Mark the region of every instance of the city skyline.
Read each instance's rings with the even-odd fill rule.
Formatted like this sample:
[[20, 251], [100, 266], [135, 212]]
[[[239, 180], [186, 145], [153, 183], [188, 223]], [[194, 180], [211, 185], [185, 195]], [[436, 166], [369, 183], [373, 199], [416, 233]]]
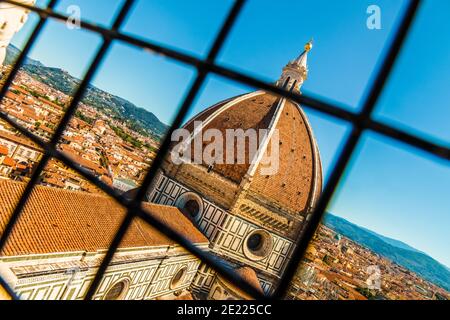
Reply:
[[[449, 170], [437, 160], [418, 156], [416, 151], [400, 145], [391, 146], [391, 142], [374, 134], [367, 134], [358, 149], [359, 158], [353, 161], [352, 170], [346, 176], [329, 211], [384, 235], [401, 240], [425, 252], [448, 266], [450, 262], [446, 249], [450, 243], [445, 231], [450, 221], [448, 216], [449, 200], [444, 196], [449, 187]], [[402, 5], [378, 1], [383, 10], [384, 24], [382, 31], [370, 31], [365, 28], [364, 4], [351, 10], [345, 6], [338, 9], [342, 16], [335, 20], [343, 30], [332, 30], [333, 19], [321, 28], [314, 21], [315, 5], [304, 2], [298, 5], [306, 15], [295, 35], [269, 31], [270, 25], [265, 27], [259, 35], [254, 33], [257, 27], [263, 27], [260, 20], [267, 18], [268, 12], [255, 11], [255, 5], [250, 1], [219, 60], [223, 65], [234, 66], [271, 81], [278, 78], [282, 66], [298, 54], [303, 43], [312, 35], [317, 43], [310, 57], [310, 78], [306, 81], [304, 91], [326, 96], [351, 106], [355, 111], [359, 108], [363, 94], [385, 42], [390, 37], [394, 21], [400, 14]], [[437, 61], [445, 62], [448, 44], [441, 45], [439, 54], [431, 49], [437, 38], [428, 39], [427, 46], [417, 45], [430, 30], [417, 32], [413, 34], [404, 51], [398, 66], [377, 109], [375, 117], [392, 122], [400, 118], [415, 129], [425, 131], [438, 141], [448, 141], [448, 131], [444, 119], [447, 111], [440, 109], [448, 95], [442, 89], [448, 76], [441, 68], [430, 68]], [[169, 122], [194, 73], [191, 69], [167, 62], [121, 45], [112, 49], [93, 84], [149, 109], [165, 122]], [[62, 38], [71, 33], [62, 24], [48, 24], [44, 36], [30, 56], [47, 64], [61, 67], [78, 77], [82, 76], [81, 59], [85, 59], [84, 68], [98, 43], [94, 38], [79, 30], [80, 38], [73, 42], [73, 46], [86, 48], [82, 56], [71, 47], [59, 49], [58, 56], [46, 53], [48, 43], [55, 40], [55, 36]], [[323, 160], [327, 174], [350, 127], [337, 121], [307, 110], [317, 137]], [[212, 27], [203, 33], [195, 33], [203, 27], [201, 25], [183, 31], [192, 37], [182, 34], [171, 44], [203, 57], [208, 47], [207, 40], [213, 37], [227, 6], [221, 2], [222, 7], [212, 11], [208, 19], [214, 22]], [[251, 89], [212, 76], [191, 113], [195, 113], [217, 101]], [[175, 8], [160, 4], [155, 7], [158, 16], [175, 21], [184, 21], [180, 17], [186, 8]], [[430, 104], [438, 110], [424, 114], [420, 90], [423, 86], [437, 92]], [[422, 79], [409, 78], [408, 88], [399, 83], [405, 80], [401, 75], [409, 73], [411, 64], [421, 64]], [[133, 24], [133, 13], [124, 30], [133, 33], [137, 30], [147, 30], [140, 24], [153, 19], [136, 19]], [[124, 69], [140, 80], [125, 85], [117, 70]], [[13, 43], [20, 47], [32, 26], [30, 22]], [[417, 23], [430, 20], [430, 12], [425, 3]], [[136, 72], [144, 65], [147, 71], [155, 67], [157, 76], [140, 75]], [[155, 88], [151, 102], [142, 92], [146, 84]], [[276, 46], [261, 45], [262, 38], [280, 39]], [[166, 37], [172, 39], [181, 26], [177, 25], [172, 29], [168, 28]], [[432, 62], [415, 56], [432, 52]], [[346, 28], [355, 31], [350, 39], [343, 39]], [[439, 18], [434, 17], [434, 22], [427, 27], [434, 28], [439, 24]], [[142, 60], [129, 58], [130, 53], [144, 57]], [[79, 1], [83, 8], [90, 8], [86, 1]], [[258, 21], [252, 30], [248, 21]], [[181, 27], [191, 26], [192, 21], [187, 21]], [[72, 55], [79, 55], [74, 61], [68, 61]], [[160, 106], [171, 106], [167, 112]], [[126, 61], [126, 68], [117, 68]], [[208, 7], [203, 3], [202, 7], [206, 12]], [[296, 25], [288, 20], [288, 26]], [[343, 22], [348, 17], [348, 26]], [[154, 100], [157, 107], [151, 108]], [[130, 89], [135, 83], [138, 88]], [[204, 40], [199, 42], [194, 36]], [[333, 18], [330, 12], [327, 19]], [[270, 6], [266, 2], [262, 7]], [[436, 14], [438, 9], [430, 11]], [[441, 6], [449, 5], [441, 2]]]

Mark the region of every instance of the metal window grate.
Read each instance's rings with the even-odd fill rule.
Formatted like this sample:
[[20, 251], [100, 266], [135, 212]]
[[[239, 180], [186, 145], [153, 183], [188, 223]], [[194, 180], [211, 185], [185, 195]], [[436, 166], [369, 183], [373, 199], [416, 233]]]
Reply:
[[[113, 256], [133, 219], [139, 217], [170, 238], [174, 240], [226, 278], [255, 298], [264, 299], [278, 299], [283, 298], [288, 289], [297, 267], [319, 223], [362, 134], [367, 129], [392, 138], [450, 162], [450, 149], [404, 131], [394, 128], [372, 119], [371, 115], [412, 24], [415, 15], [418, 9], [420, 0], [410, 0], [406, 10], [370, 90], [361, 112], [357, 113], [346, 111], [343, 107], [304, 95], [286, 91], [280, 88], [240, 72], [214, 64], [215, 60], [243, 7], [245, 0], [236, 0], [221, 28], [207, 57], [203, 60], [158, 44], [123, 34], [119, 30], [135, 1], [125, 0], [111, 28], [105, 28], [81, 20], [81, 27], [97, 33], [103, 37], [103, 43], [91, 63], [55, 133], [50, 142], [46, 142], [9, 118], [4, 112], [0, 112], [0, 118], [7, 122], [22, 134], [37, 144], [44, 150], [44, 154], [19, 200], [5, 229], [0, 238], [0, 251], [2, 250], [43, 169], [51, 158], [58, 159], [127, 208], [127, 212], [84, 299], [92, 299]], [[222, 76], [290, 99], [304, 106], [352, 123], [352, 130], [328, 180], [314, 213], [288, 264], [284, 274], [273, 295], [269, 297], [263, 295], [239, 275], [228, 268], [215, 256], [196, 247], [181, 235], [145, 212], [141, 206], [148, 188], [169, 149], [171, 133], [181, 125], [206, 78], [210, 73]], [[57, 143], [74, 113], [96, 71], [113, 41], [119, 41], [143, 48], [195, 67], [197, 71], [196, 78], [183, 101], [177, 115], [161, 145], [159, 150], [135, 198], [131, 200], [127, 199], [86, 171], [56, 148]], [[0, 92], [0, 101], [4, 97], [14, 78], [47, 21], [53, 19], [64, 23], [69, 18], [53, 10], [58, 0], [51, 0], [46, 9], [26, 5], [9, 0], [0, 0], [33, 11], [39, 15], [40, 19]], [[12, 289], [0, 276], [0, 283], [14, 299], [19, 299]]]

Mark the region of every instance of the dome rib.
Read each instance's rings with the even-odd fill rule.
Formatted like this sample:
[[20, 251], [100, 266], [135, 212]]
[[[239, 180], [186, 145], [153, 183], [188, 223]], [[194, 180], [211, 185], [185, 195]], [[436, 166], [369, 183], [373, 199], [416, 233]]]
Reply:
[[[319, 152], [310, 123], [300, 106], [292, 101], [286, 100], [284, 106], [279, 111], [278, 118], [274, 119], [276, 109], [273, 104], [279, 99], [275, 96], [261, 90], [223, 101], [207, 109], [189, 121], [185, 127], [193, 133], [193, 121], [204, 121], [204, 126], [201, 133], [210, 128], [219, 130], [225, 136], [226, 129], [271, 129], [278, 129], [280, 134], [280, 159], [278, 172], [270, 176], [264, 176], [260, 174], [261, 163], [252, 166], [247, 155], [245, 164], [215, 164], [210, 170], [222, 177], [232, 182], [251, 193], [257, 195], [261, 199], [265, 199], [277, 207], [294, 215], [308, 213], [315, 205], [321, 190], [322, 180], [321, 165]], [[211, 142], [203, 142], [204, 149]], [[204, 162], [202, 166], [209, 167]]]

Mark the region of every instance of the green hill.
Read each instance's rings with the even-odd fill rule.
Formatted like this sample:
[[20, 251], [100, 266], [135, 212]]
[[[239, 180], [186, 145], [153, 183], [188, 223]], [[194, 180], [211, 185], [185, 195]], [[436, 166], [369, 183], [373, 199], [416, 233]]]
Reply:
[[[127, 122], [128, 127], [145, 135], [149, 135], [157, 139], [161, 138], [169, 128], [163, 123], [152, 113], [143, 108], [139, 107], [128, 101], [120, 97], [111, 94], [91, 85], [87, 90], [83, 99], [83, 102], [96, 108], [104, 112], [114, 118]], [[68, 95], [72, 95], [79, 85], [80, 80], [72, 76], [66, 71], [59, 68], [46, 67], [41, 63], [31, 59], [27, 59], [22, 69], [35, 79], [48, 85]], [[10, 45], [7, 51], [6, 63], [12, 64], [20, 53], [19, 49]]]
[[[9, 65], [14, 64], [18, 57], [21, 51], [16, 47], [14, 45], [10, 44], [7, 48], [4, 64]], [[25, 61], [26, 66], [27, 65], [31, 65], [44, 66], [41, 62], [31, 59], [27, 58]]]

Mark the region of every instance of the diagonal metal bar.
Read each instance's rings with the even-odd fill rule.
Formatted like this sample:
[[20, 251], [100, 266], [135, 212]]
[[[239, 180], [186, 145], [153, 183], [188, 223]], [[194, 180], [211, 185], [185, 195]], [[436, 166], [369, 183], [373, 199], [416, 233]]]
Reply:
[[[84, 299], [92, 299], [98, 287], [105, 272], [109, 265], [129, 226], [137, 214], [155, 228], [170, 238], [174, 239], [186, 249], [209, 265], [227, 279], [233, 282], [253, 297], [265, 298], [258, 290], [248, 283], [239, 275], [235, 273], [216, 260], [218, 259], [198, 248], [188, 240], [151, 216], [142, 211], [140, 207], [149, 186], [153, 180], [169, 149], [171, 144], [171, 136], [174, 130], [180, 127], [193, 102], [197, 96], [206, 77], [207, 72], [200, 69], [197, 76], [181, 106], [181, 107], [164, 140], [157, 155], [138, 192], [134, 200], [134, 205], [128, 211], [126, 216], [109, 248], [109, 249]], [[245, 0], [237, 0], [230, 11], [208, 55], [207, 60], [213, 63], [244, 4]]]
[[[46, 152], [61, 161], [69, 167], [79, 173], [80, 175], [110, 196], [120, 204], [128, 208], [132, 207], [132, 202], [128, 199], [120, 195], [108, 186], [96, 178], [91, 174], [82, 168], [64, 154], [46, 144], [25, 129], [9, 119], [3, 119], [5, 120], [22, 133], [27, 136], [33, 136], [35, 142], [39, 142], [41, 147], [45, 149]], [[183, 238], [183, 236], [173, 232], [171, 229], [165, 229], [168, 227], [164, 225], [160, 225], [160, 222], [156, 220], [150, 220], [151, 219], [140, 207], [136, 209], [136, 213], [146, 221], [154, 221], [153, 225], [161, 226], [158, 230], [165, 232], [166, 235], [173, 240], [177, 241], [188, 249], [192, 248], [191, 252], [197, 257], [205, 261], [216, 270], [220, 270], [221, 274], [227, 273], [229, 277], [228, 279], [234, 279], [234, 281], [244, 283], [243, 279], [233, 273], [228, 269], [224, 268], [216, 257], [212, 257], [206, 252], [200, 250], [196, 247], [191, 247], [191, 243]], [[257, 292], [253, 296], [257, 297]], [[247, 291], [252, 290], [250, 287]]]
[[[301, 95], [294, 92], [287, 91], [273, 84], [265, 82], [253, 77], [232, 69], [219, 66], [207, 60], [202, 60], [196, 57], [162, 46], [151, 41], [139, 39], [122, 33], [116, 30], [107, 29], [103, 27], [87, 22], [81, 20], [80, 26], [88, 30], [99, 33], [106, 37], [110, 37], [127, 43], [131, 45], [146, 49], [149, 51], [178, 61], [196, 67], [200, 70], [205, 70], [241, 83], [259, 88], [275, 94], [280, 95], [302, 104], [306, 104], [318, 110], [334, 116], [339, 115], [342, 119], [350, 121], [355, 120], [355, 114], [346, 110], [344, 106], [333, 105], [306, 95]], [[65, 23], [69, 17], [62, 14], [40, 8], [18, 3], [12, 0], [2, 0], [17, 5], [39, 13], [40, 15], [51, 17], [61, 22]]]
[[380, 122], [372, 120], [369, 120], [366, 125], [368, 129], [408, 145], [416, 148], [420, 150], [444, 160], [450, 161], [450, 148], [439, 145], [421, 138], [405, 131], [392, 127]]
[[[72, 117], [88, 86], [99, 66], [107, 51], [110, 46], [112, 39], [110, 38], [105, 38], [100, 48], [92, 62], [88, 70], [78, 88], [68, 108], [60, 122], [49, 144], [51, 146], [55, 149], [67, 125]], [[15, 207], [13, 212], [0, 238], [0, 252], [2, 251], [12, 230], [29, 198], [34, 187], [37, 183], [40, 176], [52, 155], [46, 151], [45, 153], [34, 171], [21, 196]], [[133, 4], [134, 0], [127, 0], [122, 7], [116, 20], [112, 28], [118, 28], [121, 24]]]
[[[12, 69], [8, 75], [3, 85], [0, 89], [0, 102], [2, 101], [19, 70], [37, 39], [39, 35], [42, 31], [46, 23], [46, 18], [41, 15], [37, 24], [33, 30], [22, 51], [19, 55]], [[2, 249], [11, 230], [11, 226], [7, 225], [0, 236], [0, 254], [2, 251]], [[0, 283], [10, 295], [14, 300], [19, 299], [12, 289], [0, 276]], [[52, 10], [56, 5], [59, 0], [52, 0], [47, 4], [47, 9]], [[14, 212], [10, 219], [11, 220], [14, 215]]]
[[[37, 24], [31, 34], [22, 51], [15, 62], [14, 66], [4, 83], [3, 87], [0, 88], [0, 102], [6, 94], [15, 77], [21, 66], [27, 57], [30, 51], [44, 27], [46, 23], [46, 17], [41, 16]], [[47, 8], [50, 10], [54, 8], [59, 0], [51, 0], [49, 3]]]
[[[305, 93], [301, 95], [294, 92], [286, 91], [279, 87], [230, 68], [225, 68], [208, 62], [175, 50], [170, 49], [152, 42], [135, 38], [131, 36], [107, 29], [101, 27], [94, 24], [82, 21], [80, 26], [91, 31], [100, 33], [135, 46], [141, 47], [155, 53], [196, 67], [226, 78], [270, 92], [274, 94], [282, 96], [298, 103], [307, 108], [321, 112], [330, 116], [355, 123], [359, 121], [358, 115], [349, 111], [349, 107], [336, 103], [329, 103], [311, 96]], [[438, 145], [414, 135], [415, 139], [402, 139], [403, 142], [432, 154], [437, 157], [450, 161], [450, 148]], [[68, 17], [64, 15], [43, 9], [29, 6], [22, 4], [16, 4], [19, 6], [25, 7], [37, 12], [44, 16], [50, 16], [64, 23]], [[379, 126], [374, 124], [374, 129], [382, 134], [395, 138], [397, 132], [399, 137], [405, 137], [411, 134], [401, 130], [392, 128], [394, 130], [383, 130], [383, 126]], [[13, 0], [3, 0], [4, 2], [15, 3]]]
[[322, 219], [328, 205], [346, 168], [364, 129], [363, 125], [365, 121], [369, 119], [387, 80], [393, 68], [394, 64], [408, 34], [408, 31], [413, 22], [414, 18], [419, 7], [420, 0], [411, 0], [406, 10], [405, 14], [395, 35], [392, 43], [370, 90], [359, 117], [359, 121], [355, 123], [351, 133], [340, 155], [321, 196], [310, 221], [306, 226], [288, 263], [282, 278], [273, 296], [276, 300], [284, 297], [295, 274], [301, 260]]
[[[257, 87], [276, 94], [284, 96], [320, 112], [355, 123], [355, 126], [361, 128], [361, 132], [365, 127], [413, 146], [439, 157], [449, 160], [449, 148], [443, 147], [430, 142], [419, 137], [414, 136], [408, 133], [362, 117], [353, 113], [347, 111], [342, 107], [324, 102], [304, 95], [290, 96], [292, 93], [283, 91], [279, 88], [243, 74], [235, 71], [217, 66], [212, 62], [207, 60], [203, 61], [198, 59], [170, 49], [124, 35], [120, 34], [115, 30], [104, 29], [92, 24], [82, 22], [81, 27], [100, 33], [105, 37], [116, 38], [134, 45], [142, 47], [154, 52], [165, 55], [173, 59], [196, 66], [200, 72], [210, 72], [247, 84]], [[134, 202], [131, 202], [117, 194], [115, 191], [99, 181], [78, 166], [72, 161], [53, 147], [48, 145], [37, 137], [9, 119], [4, 115], [0, 113], [0, 117], [8, 122], [25, 135], [42, 147], [45, 151], [77, 171], [88, 180], [93, 183], [115, 199], [120, 203], [126, 206], [130, 209], [134, 206]], [[48, 10], [32, 7], [29, 9], [39, 13], [43, 17], [50, 17], [55, 18], [61, 21], [65, 21], [67, 17], [56, 13], [51, 10]], [[157, 221], [152, 221], [148, 215], [137, 205], [136, 214], [152, 224], [157, 225]], [[198, 257], [202, 259], [204, 254], [200, 251]], [[15, 2], [6, 0], [5, 2], [13, 3]], [[166, 231], [170, 233], [170, 229]]]
[[196, 257], [206, 264], [220, 275], [254, 298], [261, 300], [268, 300], [268, 297], [259, 291], [239, 274], [233, 271], [228, 263], [215, 255], [204, 251], [188, 240], [182, 237], [180, 237], [163, 223], [154, 219], [148, 212], [142, 210], [137, 212], [139, 218], [153, 226], [155, 226], [157, 230], [161, 231], [172, 239], [177, 241], [180, 245], [186, 249]]

